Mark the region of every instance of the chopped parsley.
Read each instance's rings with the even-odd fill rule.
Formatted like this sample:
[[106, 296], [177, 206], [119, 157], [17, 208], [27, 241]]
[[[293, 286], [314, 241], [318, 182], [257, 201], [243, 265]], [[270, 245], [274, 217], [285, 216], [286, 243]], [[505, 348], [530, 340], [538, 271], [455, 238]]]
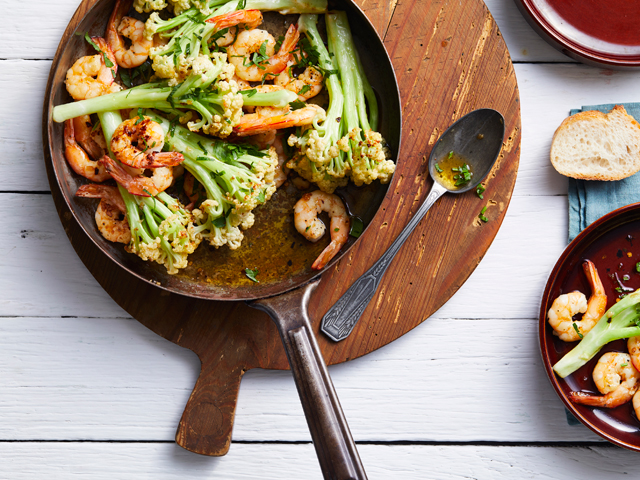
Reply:
[[245, 268], [245, 275], [251, 280], [256, 283], [259, 283], [259, 279], [258, 281], [256, 277], [258, 275], [259, 271], [257, 268], [252, 270], [253, 269]]
[[581, 333], [578, 326], [574, 321], [573, 324], [572, 323], [574, 329], [578, 335], [581, 340], [583, 338], [583, 334], [581, 334]]
[[477, 217], [479, 217], [481, 221], [486, 222], [484, 223], [488, 222], [488, 219], [484, 214], [486, 211], [488, 207], [486, 206], [485, 205]]
[[364, 224], [362, 220], [358, 217], [356, 216], [351, 216], [351, 225], [349, 235], [355, 238], [358, 238], [362, 233], [364, 229]]
[[300, 109], [305, 107], [306, 105], [305, 103], [299, 100], [295, 100], [295, 101], [289, 103], [289, 105], [291, 108], [291, 110], [295, 110]]

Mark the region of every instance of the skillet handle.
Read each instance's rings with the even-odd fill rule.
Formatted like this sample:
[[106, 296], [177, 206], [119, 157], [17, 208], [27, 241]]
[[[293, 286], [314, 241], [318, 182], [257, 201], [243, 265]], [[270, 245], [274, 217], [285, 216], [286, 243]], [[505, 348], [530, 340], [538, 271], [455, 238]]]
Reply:
[[366, 475], [348, 426], [307, 315], [307, 307], [311, 293], [318, 284], [319, 279], [300, 288], [278, 296], [251, 302], [250, 306], [267, 312], [277, 326], [288, 358], [323, 475], [326, 480], [366, 480]]

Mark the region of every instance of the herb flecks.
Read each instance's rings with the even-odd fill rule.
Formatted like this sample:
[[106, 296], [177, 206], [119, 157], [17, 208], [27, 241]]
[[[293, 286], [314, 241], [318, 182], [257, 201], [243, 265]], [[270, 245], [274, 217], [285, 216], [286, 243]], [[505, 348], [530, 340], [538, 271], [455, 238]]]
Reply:
[[259, 273], [259, 271], [256, 267], [256, 269], [245, 268], [245, 275], [251, 280], [256, 283], [259, 283], [259, 281], [256, 277]]

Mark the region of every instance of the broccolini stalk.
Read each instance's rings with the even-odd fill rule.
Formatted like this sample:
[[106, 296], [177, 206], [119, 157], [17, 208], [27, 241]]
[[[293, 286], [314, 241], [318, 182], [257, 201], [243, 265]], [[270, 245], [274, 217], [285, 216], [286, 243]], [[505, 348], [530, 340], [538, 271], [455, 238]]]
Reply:
[[334, 191], [336, 187], [346, 185], [347, 181], [346, 175], [351, 166], [345, 162], [345, 153], [337, 148], [337, 143], [342, 135], [341, 119], [344, 105], [344, 97], [340, 80], [336, 74], [335, 66], [332, 59], [323, 42], [317, 27], [318, 16], [313, 14], [304, 14], [299, 16], [298, 25], [299, 31], [305, 34], [310, 46], [317, 54], [319, 68], [325, 76], [325, 85], [329, 95], [329, 106], [326, 112], [326, 119], [322, 124], [314, 123], [312, 129], [306, 130], [301, 137], [292, 136], [289, 140], [289, 145], [298, 147], [298, 153], [288, 165], [308, 180], [318, 184], [321, 189], [330, 193]]
[[[193, 224], [193, 216], [183, 208], [179, 202], [163, 192], [154, 197], [137, 197], [130, 194], [123, 186], [118, 185], [120, 193], [125, 203], [127, 220], [131, 231], [131, 243], [126, 247], [127, 251], [135, 253], [144, 260], [152, 260], [165, 266], [169, 274], [176, 274], [178, 269], [187, 267], [187, 256], [194, 251], [202, 239]], [[122, 121], [119, 112], [99, 112], [98, 114], [108, 146], [115, 130]]]
[[82, 115], [94, 113], [134, 108], [151, 108], [183, 116], [189, 110], [197, 112], [201, 119], [187, 123], [191, 130], [200, 130], [223, 137], [229, 135], [242, 114], [242, 106], [245, 98], [250, 105], [286, 106], [296, 95], [286, 90], [276, 92], [256, 93], [251, 96], [238, 94], [235, 82], [217, 80], [226, 64], [223, 54], [215, 54], [213, 62], [205, 57], [199, 57], [198, 64], [184, 82], [174, 87], [168, 86], [166, 82], [142, 85], [118, 92], [54, 107], [53, 112], [53, 121], [60, 122]]
[[219, 247], [226, 244], [232, 249], [238, 248], [243, 238], [240, 228], [245, 230], [251, 227], [254, 221], [252, 210], [269, 199], [275, 191], [274, 176], [277, 156], [274, 150], [263, 152], [250, 145], [232, 144], [198, 135], [159, 116], [146, 112], [149, 116], [162, 125], [165, 135], [165, 143], [173, 150], [182, 152], [185, 158], [182, 164], [204, 187], [208, 197], [194, 213], [199, 224], [194, 230], [209, 240], [212, 245]]
[[388, 182], [395, 169], [395, 164], [386, 158], [386, 149], [381, 135], [372, 129], [377, 127], [378, 107], [374, 92], [364, 74], [353, 40], [345, 11], [326, 14], [326, 21], [329, 50], [335, 57], [341, 81], [344, 98], [343, 119], [345, 136], [338, 144], [341, 149], [347, 152], [347, 157], [351, 167], [351, 177], [356, 185], [368, 184], [377, 179], [384, 183]]
[[568, 353], [553, 366], [554, 371], [563, 379], [581, 367], [594, 357], [604, 345], [612, 341], [640, 335], [640, 289], [622, 299], [605, 312], [598, 322], [584, 337], [577, 346]]

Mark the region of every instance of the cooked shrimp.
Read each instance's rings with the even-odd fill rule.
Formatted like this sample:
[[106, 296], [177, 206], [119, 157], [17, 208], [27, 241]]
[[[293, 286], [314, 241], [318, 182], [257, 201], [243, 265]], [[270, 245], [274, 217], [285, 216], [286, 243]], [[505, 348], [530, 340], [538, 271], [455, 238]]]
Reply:
[[291, 68], [287, 68], [275, 78], [274, 83], [287, 89], [297, 94], [300, 100], [305, 101], [317, 95], [322, 91], [324, 78], [321, 72], [312, 66], [308, 66], [301, 74], [296, 77], [293, 76]]
[[92, 160], [87, 154], [84, 149], [77, 144], [74, 131], [74, 119], [70, 119], [65, 122], [64, 132], [65, 150], [65, 157], [73, 170], [78, 174], [90, 180], [97, 182], [102, 182], [112, 177], [105, 171], [105, 168], [97, 161]]
[[275, 109], [272, 107], [256, 107], [256, 113], [243, 115], [234, 128], [235, 133], [239, 136], [253, 135], [265, 132], [269, 130], [280, 129], [298, 126], [311, 125], [314, 121], [321, 122], [326, 118], [326, 114], [323, 108], [317, 105], [309, 104], [304, 107], [293, 111], [287, 111], [288, 107], [285, 109]]
[[147, 197], [156, 195], [160, 192], [151, 178], [142, 175], [138, 176], [133, 176], [123, 168], [123, 166], [119, 164], [107, 155], [102, 157], [100, 161], [104, 166], [107, 172], [121, 185], [130, 193], [134, 195], [143, 196]]
[[210, 23], [215, 24], [216, 31], [235, 26], [244, 25], [246, 29], [254, 29], [262, 23], [263, 19], [261, 11], [256, 9], [251, 9], [249, 10], [238, 10], [221, 15], [216, 16], [206, 20], [206, 23]]
[[634, 367], [628, 354], [615, 352], [607, 352], [599, 359], [593, 372], [593, 379], [598, 389], [604, 396], [591, 395], [583, 392], [571, 392], [570, 397], [573, 402], [592, 406], [596, 406], [610, 408], [614, 408], [630, 401], [638, 389], [638, 382], [640, 379], [640, 372]]
[[176, 152], [161, 152], [164, 142], [164, 133], [161, 126], [148, 117], [136, 117], [123, 121], [116, 129], [111, 140], [111, 149], [117, 160], [129, 166], [136, 168], [155, 168], [179, 165], [184, 159], [183, 154]]
[[126, 207], [117, 187], [92, 184], [80, 186], [75, 196], [94, 198], [100, 198], [101, 200], [97, 208], [95, 215], [96, 224], [103, 237], [110, 241], [128, 244], [131, 239], [130, 229], [125, 215], [126, 211]]
[[627, 341], [627, 347], [633, 364], [636, 369], [639, 369], [640, 365], [640, 335], [635, 337], [630, 337]]
[[101, 128], [94, 129], [89, 115], [83, 115], [73, 119], [73, 126], [76, 140], [92, 159], [100, 159], [106, 152], [106, 144]]
[[275, 40], [267, 31], [258, 29], [244, 30], [238, 34], [236, 41], [227, 49], [229, 62], [235, 66], [237, 76], [246, 81], [260, 81], [271, 78], [276, 74], [282, 72], [286, 67], [291, 58], [291, 51], [295, 49], [299, 37], [299, 33], [296, 26], [291, 24], [286, 34], [285, 38], [278, 52], [274, 54]]
[[632, 402], [632, 405], [637, 418], [640, 419], [640, 391], [639, 391], [634, 394]]
[[174, 167], [161, 167], [153, 169], [150, 178], [154, 184], [159, 193], [167, 189], [172, 185], [174, 178]]
[[[215, 23], [215, 29], [216, 35], [215, 44], [219, 47], [226, 47], [232, 44], [236, 39], [238, 29], [237, 25], [244, 25], [245, 29], [253, 29], [260, 25], [263, 19], [262, 14], [259, 10], [239, 10], [214, 17], [205, 21], [208, 23]], [[220, 34], [225, 29], [224, 33]]]
[[109, 93], [112, 93], [120, 90], [120, 86], [114, 82], [117, 70], [116, 62], [113, 53], [104, 39], [97, 37], [92, 37], [92, 41], [104, 52], [113, 65], [112, 67], [107, 67], [102, 54], [92, 55], [79, 58], [67, 72], [65, 82], [67, 90], [74, 100], [82, 100], [99, 96]]
[[330, 230], [331, 242], [313, 263], [312, 268], [318, 270], [323, 268], [338, 252], [343, 245], [347, 242], [350, 224], [349, 217], [342, 201], [338, 196], [317, 190], [306, 194], [294, 205], [294, 223], [298, 232], [311, 242], [316, 242], [324, 235], [326, 228], [323, 222], [318, 218], [318, 214], [323, 211], [328, 212], [330, 219]]
[[[107, 28], [106, 37], [107, 42], [114, 54], [117, 63], [120, 67], [127, 68], [133, 68], [138, 66], [145, 62], [153, 45], [153, 41], [145, 38], [144, 34], [145, 24], [141, 21], [124, 15], [128, 12], [131, 7], [131, 0], [127, 1], [117, 0], [113, 11], [110, 17]], [[122, 36], [126, 37], [131, 40], [131, 45], [127, 49]]]
[[[607, 301], [606, 295], [595, 265], [587, 259], [583, 264], [583, 269], [593, 292], [587, 303], [585, 295], [580, 292], [576, 291], [561, 295], [554, 301], [548, 313], [548, 320], [556, 335], [562, 340], [568, 342], [580, 340], [581, 336], [589, 332], [605, 312]], [[574, 321], [572, 317], [578, 313], [583, 313], [581, 320]]]
[[76, 196], [88, 198], [98, 198], [106, 201], [111, 204], [124, 213], [126, 212], [126, 207], [121, 195], [117, 187], [99, 184], [86, 184], [80, 186], [76, 192]]

